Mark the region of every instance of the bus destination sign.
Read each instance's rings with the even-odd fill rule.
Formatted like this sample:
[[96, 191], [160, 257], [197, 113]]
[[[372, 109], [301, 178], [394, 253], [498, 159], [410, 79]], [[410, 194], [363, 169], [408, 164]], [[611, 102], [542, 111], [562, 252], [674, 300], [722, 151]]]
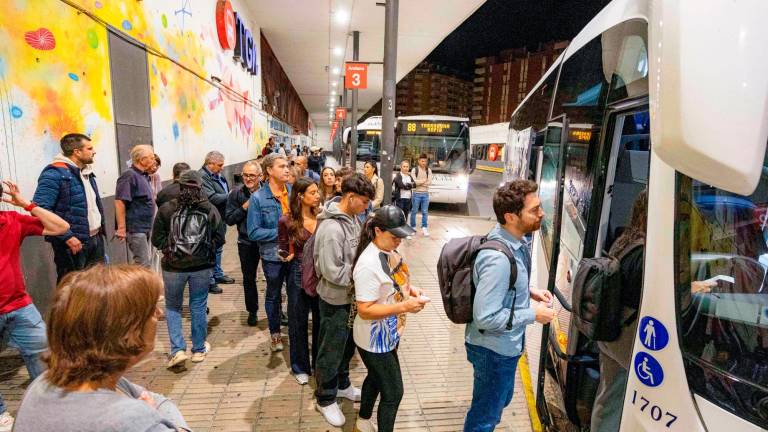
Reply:
[[401, 123], [400, 135], [430, 135], [453, 136], [459, 136], [461, 129], [461, 122], [435, 122], [413, 121], [406, 121]]

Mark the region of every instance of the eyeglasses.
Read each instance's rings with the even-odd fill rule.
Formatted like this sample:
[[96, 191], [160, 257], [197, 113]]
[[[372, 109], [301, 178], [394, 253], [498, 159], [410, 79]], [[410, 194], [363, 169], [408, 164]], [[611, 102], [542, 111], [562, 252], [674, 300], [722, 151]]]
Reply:
[[243, 178], [254, 179], [262, 177], [262, 174], [247, 174], [243, 173], [242, 176]]

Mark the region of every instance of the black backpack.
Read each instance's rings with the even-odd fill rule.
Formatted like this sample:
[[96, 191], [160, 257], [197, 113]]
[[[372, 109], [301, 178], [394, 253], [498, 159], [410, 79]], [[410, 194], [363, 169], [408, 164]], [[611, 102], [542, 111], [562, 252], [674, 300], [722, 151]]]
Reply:
[[190, 268], [202, 266], [215, 262], [215, 250], [212, 244], [212, 232], [208, 210], [197, 206], [188, 206], [178, 208], [171, 217], [167, 245], [164, 251], [163, 261], [177, 268]]
[[[473, 319], [473, 305], [476, 289], [472, 276], [475, 259], [481, 250], [494, 250], [504, 254], [508, 258], [511, 268], [509, 289], [515, 290], [514, 285], [517, 278], [517, 267], [515, 259], [508, 247], [502, 242], [498, 240], [490, 240], [485, 236], [471, 236], [462, 238], [451, 239], [442, 248], [437, 266], [438, 279], [444, 308], [447, 316], [453, 322], [459, 324], [470, 323]], [[511, 329], [516, 297], [516, 292], [507, 326], [507, 330]]]
[[596, 341], [615, 341], [620, 335], [622, 328], [636, 318], [637, 311], [626, 320], [623, 320], [623, 309], [625, 305], [622, 299], [622, 292], [626, 287], [622, 286], [621, 260], [637, 248], [643, 246], [643, 242], [636, 242], [627, 246], [616, 256], [607, 256], [595, 258], [584, 258], [579, 262], [572, 286], [574, 323], [579, 330], [590, 339]]

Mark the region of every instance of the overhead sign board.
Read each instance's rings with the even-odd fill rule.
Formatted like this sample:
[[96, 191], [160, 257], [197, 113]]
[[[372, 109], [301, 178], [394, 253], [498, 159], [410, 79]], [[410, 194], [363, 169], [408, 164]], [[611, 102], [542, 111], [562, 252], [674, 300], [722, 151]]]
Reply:
[[367, 89], [367, 79], [368, 65], [365, 63], [345, 63], [345, 89]]
[[338, 120], [344, 120], [346, 117], [346, 108], [342, 107], [338, 107], [335, 111], [337, 121]]

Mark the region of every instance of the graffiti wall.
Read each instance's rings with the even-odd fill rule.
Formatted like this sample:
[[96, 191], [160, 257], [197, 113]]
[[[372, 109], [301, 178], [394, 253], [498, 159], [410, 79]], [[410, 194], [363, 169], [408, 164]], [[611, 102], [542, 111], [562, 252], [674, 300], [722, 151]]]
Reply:
[[[261, 99], [261, 77], [248, 72], [233, 59], [232, 52], [223, 50], [218, 41], [214, 1], [170, 0], [119, 1], [115, 0], [8, 0], [0, 17], [0, 177], [15, 179], [30, 196], [39, 172], [59, 150], [58, 139], [68, 132], [84, 132], [92, 137], [97, 150], [96, 171], [104, 195], [112, 195], [118, 173], [108, 39], [109, 28], [147, 48], [153, 143], [163, 162], [161, 175], [168, 180], [173, 162], [184, 161], [199, 167], [206, 152], [215, 148], [225, 154], [228, 165], [253, 158], [268, 137], [267, 117], [253, 106]], [[259, 28], [239, 0], [232, 4], [254, 34], [259, 35]], [[205, 81], [212, 77], [226, 85], [231, 91]]]

